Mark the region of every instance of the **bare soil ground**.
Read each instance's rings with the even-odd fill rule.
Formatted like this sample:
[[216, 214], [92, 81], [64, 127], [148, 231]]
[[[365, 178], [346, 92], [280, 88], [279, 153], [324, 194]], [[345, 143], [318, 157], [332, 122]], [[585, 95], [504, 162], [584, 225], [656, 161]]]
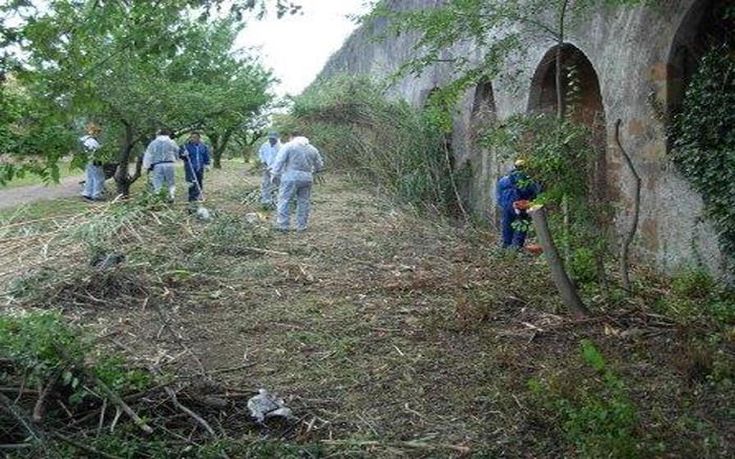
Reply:
[[[214, 373], [229, 389], [247, 392], [264, 387], [286, 398], [299, 420], [283, 443], [266, 455], [321, 455], [341, 457], [561, 457], [581, 454], [542, 395], [529, 390], [529, 381], [543, 381], [550, 398], [568, 394], [570, 399], [604, 392], [603, 377], [580, 358], [580, 342], [587, 338], [602, 352], [610, 369], [625, 383], [626, 391], [638, 410], [635, 436], [641, 443], [639, 454], [673, 457], [724, 457], [734, 454], [735, 436], [731, 386], [715, 385], [700, 368], [696, 344], [713, 335], [711, 330], [684, 327], [648, 308], [665, 289], [606, 307], [603, 298], [589, 298], [597, 316], [577, 322], [563, 312], [541, 259], [499, 254], [492, 234], [421, 217], [409, 210], [399, 208], [370, 188], [346, 177], [329, 177], [327, 183], [314, 188], [311, 226], [306, 233], [271, 233], [268, 220], [257, 225], [264, 243], [256, 247], [234, 239], [197, 265], [197, 233], [161, 236], [181, 245], [181, 255], [190, 263], [179, 268], [164, 267], [159, 274], [163, 282], [143, 286], [135, 274], [152, 268], [131, 255], [119, 284], [102, 289], [93, 271], [48, 294], [38, 307], [60, 307], [69, 318], [90, 328], [103, 346], [124, 353], [132, 364], [144, 366], [154, 361], [177, 373]], [[210, 189], [207, 205], [218, 213], [239, 216], [258, 211], [256, 200], [258, 178], [233, 170], [222, 172]], [[733, 333], [718, 345], [728, 366], [733, 364]], [[244, 445], [269, 437], [267, 429], [242, 433]], [[21, 300], [11, 300], [8, 307], [29, 307]]]
[[83, 176], [65, 177], [58, 184], [48, 185], [31, 185], [4, 189], [0, 188], [0, 209], [4, 209], [11, 208], [44, 200], [51, 200], [79, 196], [81, 189], [79, 183]]

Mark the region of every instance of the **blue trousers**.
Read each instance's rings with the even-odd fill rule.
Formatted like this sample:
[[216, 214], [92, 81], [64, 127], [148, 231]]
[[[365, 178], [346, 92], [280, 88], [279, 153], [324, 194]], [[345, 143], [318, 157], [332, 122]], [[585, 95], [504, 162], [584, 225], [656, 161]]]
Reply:
[[522, 212], [520, 215], [516, 214], [514, 208], [504, 209], [503, 208], [501, 218], [502, 240], [503, 248], [513, 247], [521, 249], [524, 246], [526, 237], [526, 232], [518, 231], [513, 228], [513, 223], [517, 221], [529, 220], [529, 216], [526, 212]]
[[200, 190], [203, 190], [203, 185], [204, 169], [197, 170], [193, 170], [189, 163], [185, 161], [184, 165], [185, 169], [185, 176], [188, 183], [188, 201], [193, 202], [197, 201], [201, 199]]

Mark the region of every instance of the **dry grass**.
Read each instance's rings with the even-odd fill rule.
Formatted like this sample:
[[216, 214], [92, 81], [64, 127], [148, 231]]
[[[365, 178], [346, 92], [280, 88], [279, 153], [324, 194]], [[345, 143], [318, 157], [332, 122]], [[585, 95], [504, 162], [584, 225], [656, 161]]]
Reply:
[[[307, 233], [270, 234], [267, 221], [250, 231], [261, 236], [247, 243], [270, 253], [231, 249], [205, 226], [187, 219], [182, 210], [161, 225], [151, 220], [115, 235], [131, 259], [116, 270], [101, 274], [85, 267], [86, 259], [70, 259], [65, 280], [49, 277], [43, 301], [12, 300], [12, 306], [62, 307], [68, 317], [91, 328], [104, 346], [120, 350], [139, 366], [155, 360], [176, 373], [187, 374], [244, 366], [221, 375], [228, 386], [246, 391], [264, 387], [285, 397], [300, 420], [287, 437], [297, 452], [306, 447], [339, 457], [370, 457], [551, 456], [574, 455], [572, 446], [561, 437], [555, 419], [544, 415], [525, 384], [533, 377], [554, 381], [562, 393], [596, 377], [579, 358], [579, 341], [591, 338], [625, 381], [640, 412], [641, 441], [665, 444], [665, 454], [683, 457], [733, 454], [732, 386], [693, 382], [687, 374], [698, 356], [682, 357], [693, 341], [713, 336], [714, 330], [682, 329], [668, 319], [649, 314], [646, 296], [612, 305], [600, 299], [594, 302], [600, 315], [587, 321], [572, 321], [562, 312], [542, 260], [498, 254], [492, 235], [425, 218], [396, 207], [363, 184], [329, 176], [326, 184], [315, 187], [312, 225]], [[213, 186], [208, 205], [228, 219], [258, 210], [253, 198], [258, 178], [232, 172]], [[267, 430], [244, 432], [241, 446], [253, 456], [259, 435], [276, 440]], [[732, 336], [717, 344], [732, 365]], [[136, 243], [132, 231], [146, 240], [156, 235], [155, 244]], [[202, 241], [219, 241], [213, 248], [198, 247]], [[33, 235], [27, 240], [40, 243], [47, 239]]]

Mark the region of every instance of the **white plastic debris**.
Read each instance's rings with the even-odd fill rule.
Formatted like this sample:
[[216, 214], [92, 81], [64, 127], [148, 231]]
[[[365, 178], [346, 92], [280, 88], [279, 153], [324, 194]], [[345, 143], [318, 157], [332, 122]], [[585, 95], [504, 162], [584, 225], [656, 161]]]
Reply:
[[246, 222], [251, 225], [259, 222], [259, 219], [257, 213], [246, 213], [245, 218]]
[[206, 208], [202, 206], [201, 206], [197, 209], [196, 214], [198, 219], [204, 221], [210, 221], [211, 219], [211, 215], [210, 211]]
[[259, 423], [263, 423], [265, 419], [275, 417], [292, 418], [292, 412], [290, 408], [286, 407], [284, 400], [271, 394], [265, 389], [260, 388], [259, 394], [249, 399], [247, 405], [252, 417]]
[[253, 225], [259, 223], [264, 222], [268, 219], [265, 216], [259, 213], [256, 212], [253, 212], [245, 214], [245, 219], [247, 223]]

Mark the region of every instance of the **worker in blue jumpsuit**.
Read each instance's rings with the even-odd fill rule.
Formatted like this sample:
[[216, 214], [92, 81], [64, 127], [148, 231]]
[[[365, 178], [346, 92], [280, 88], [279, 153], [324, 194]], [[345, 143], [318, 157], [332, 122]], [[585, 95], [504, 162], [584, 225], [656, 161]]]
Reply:
[[201, 140], [201, 136], [199, 132], [193, 132], [187, 142], [180, 147], [180, 157], [184, 162], [185, 174], [185, 178], [188, 183], [188, 202], [195, 202], [203, 199], [202, 195], [204, 184], [204, 171], [209, 169], [210, 165], [210, 156], [209, 149]]
[[515, 209], [514, 203], [523, 200], [531, 201], [536, 198], [541, 191], [540, 185], [529, 177], [524, 171], [526, 165], [525, 161], [520, 159], [515, 162], [514, 167], [509, 173], [498, 180], [496, 191], [497, 203], [501, 211], [502, 247], [507, 248], [522, 249], [525, 243], [526, 231], [516, 227], [518, 222], [529, 221], [530, 218], [526, 210]]

